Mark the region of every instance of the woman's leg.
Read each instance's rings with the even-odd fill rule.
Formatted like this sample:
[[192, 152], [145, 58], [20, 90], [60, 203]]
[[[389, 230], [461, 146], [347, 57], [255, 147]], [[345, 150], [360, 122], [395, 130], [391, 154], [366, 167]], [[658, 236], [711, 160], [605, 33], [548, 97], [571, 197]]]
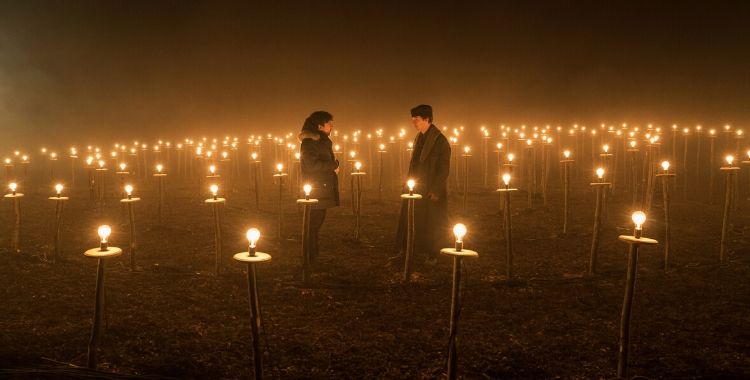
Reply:
[[319, 252], [318, 239], [319, 232], [325, 219], [326, 215], [326, 209], [312, 209], [310, 217], [310, 255], [312, 260], [317, 257]]

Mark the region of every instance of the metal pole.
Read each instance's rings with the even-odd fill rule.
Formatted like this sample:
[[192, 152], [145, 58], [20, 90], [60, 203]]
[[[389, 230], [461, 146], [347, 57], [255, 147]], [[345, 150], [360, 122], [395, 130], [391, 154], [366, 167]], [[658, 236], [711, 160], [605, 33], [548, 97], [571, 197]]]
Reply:
[[592, 242], [590, 254], [590, 259], [588, 273], [590, 275], [594, 275], [596, 271], [597, 258], [598, 254], [599, 240], [600, 224], [601, 218], [602, 198], [602, 194], [603, 186], [599, 185], [596, 185], [596, 203], [594, 219], [594, 225], [593, 229]]
[[303, 207], [302, 245], [303, 263], [303, 281], [306, 286], [309, 282], [310, 278], [310, 263], [311, 259], [310, 254], [310, 235], [311, 203], [305, 203]]
[[129, 258], [130, 270], [133, 271], [135, 270], [136, 241], [133, 206], [132, 203], [128, 203], [129, 222], [130, 226], [130, 232], [129, 247], [130, 253]]
[[453, 380], [457, 379], [457, 343], [458, 325], [461, 309], [461, 279], [462, 260], [460, 257], [454, 256], [453, 263], [453, 274], [452, 293], [451, 308], [450, 331], [448, 350], [448, 354], [449, 358], [448, 363], [448, 379]]
[[55, 215], [56, 224], [54, 238], [54, 253], [53, 260], [56, 260], [61, 257], [60, 237], [61, 233], [61, 220], [64, 204], [63, 202], [58, 200], [56, 203], [56, 210]]
[[219, 274], [220, 259], [221, 255], [221, 240], [220, 219], [219, 214], [218, 203], [213, 203], [212, 205], [213, 209], [215, 229], [215, 276]]
[[564, 188], [563, 217], [563, 234], [567, 234], [568, 228], [569, 206], [569, 191], [570, 187], [569, 180], [569, 173], [568, 162], [563, 163], [564, 176]]
[[627, 378], [627, 371], [629, 350], [630, 334], [630, 326], [633, 300], [637, 274], [638, 244], [634, 243], [629, 243], [628, 262], [628, 266], [626, 282], [626, 287], [623, 304], [621, 318], [619, 338], [619, 349], [617, 374], [618, 378]]
[[727, 234], [730, 222], [731, 207], [732, 193], [732, 170], [727, 170], [726, 180], [725, 201], [723, 213], [722, 228], [720, 246], [720, 263], [724, 264], [726, 259], [725, 255], [726, 251], [726, 246]]
[[665, 175], [662, 178], [663, 207], [664, 209], [665, 232], [664, 245], [664, 270], [668, 269], [670, 249], [670, 237], [671, 233], [670, 228], [670, 217], [669, 210], [670, 206], [669, 189], [669, 177]]
[[253, 362], [255, 378], [259, 380], [263, 378], [262, 355], [260, 340], [260, 334], [261, 320], [259, 300], [257, 289], [257, 278], [255, 265], [251, 263], [247, 263], [247, 279], [248, 285], [251, 320], [251, 329], [253, 341], [253, 354], [254, 362]]
[[98, 355], [97, 351], [102, 317], [104, 306], [104, 293], [103, 289], [104, 285], [104, 261], [98, 258], [96, 287], [95, 292], [95, 308], [93, 320], [93, 324], [88, 347], [88, 353], [87, 366], [91, 369], [95, 369], [97, 365], [97, 359]]
[[504, 209], [503, 207], [504, 217], [504, 228], [506, 247], [506, 273], [509, 280], [511, 279], [513, 275], [512, 264], [513, 260], [512, 243], [511, 214], [510, 203], [510, 193], [511, 192], [507, 191], [503, 194], [505, 195]]
[[414, 209], [415, 205], [415, 199], [407, 199], [407, 243], [403, 276], [403, 281], [409, 281], [410, 271], [410, 264], [411, 260], [414, 250], [415, 241], [414, 237], [415, 231]]
[[13, 244], [13, 252], [19, 253], [20, 251], [19, 247], [20, 243], [21, 217], [20, 203], [20, 198], [13, 198], [14, 204], [15, 226], [12, 244]]

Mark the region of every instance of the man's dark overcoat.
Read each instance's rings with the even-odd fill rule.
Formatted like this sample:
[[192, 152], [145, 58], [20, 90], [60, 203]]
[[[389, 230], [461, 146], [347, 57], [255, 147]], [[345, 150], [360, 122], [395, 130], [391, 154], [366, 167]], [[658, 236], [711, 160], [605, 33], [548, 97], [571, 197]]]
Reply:
[[[448, 140], [436, 126], [431, 125], [424, 134], [419, 133], [414, 141], [412, 154], [407, 177], [416, 180], [415, 193], [421, 194], [423, 198], [415, 202], [415, 252], [427, 257], [434, 257], [445, 244], [449, 241], [447, 200], [448, 194], [447, 184], [450, 166], [451, 150]], [[397, 250], [404, 252], [406, 242], [407, 202], [402, 201], [397, 237]], [[436, 196], [437, 200], [431, 200], [430, 194]]]

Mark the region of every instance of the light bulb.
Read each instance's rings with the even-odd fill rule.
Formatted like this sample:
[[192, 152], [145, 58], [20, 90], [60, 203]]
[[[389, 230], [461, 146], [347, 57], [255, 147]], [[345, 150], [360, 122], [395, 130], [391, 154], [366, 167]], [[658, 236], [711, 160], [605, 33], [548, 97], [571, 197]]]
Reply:
[[663, 161], [661, 164], [662, 167], [664, 171], [668, 171], [670, 166], [670, 165], [669, 161]]
[[248, 239], [249, 245], [249, 249], [250, 247], [249, 253], [254, 256], [255, 254], [255, 249], [260, 236], [260, 231], [256, 228], [249, 228], [246, 233], [246, 238]]
[[642, 225], [645, 223], [646, 219], [646, 214], [641, 211], [637, 211], [632, 214], [631, 218], [635, 225], [635, 236], [636, 238], [640, 238], [641, 230], [642, 232]]
[[58, 184], [55, 185], [55, 189], [58, 197], [59, 197], [63, 189], [63, 185], [58, 183]]
[[508, 173], [506, 173], [502, 175], [502, 179], [506, 187], [506, 189], [509, 185], [511, 179], [511, 175]]
[[409, 190], [409, 195], [413, 195], [414, 188], [415, 186], [415, 182], [413, 179], [409, 179], [408, 181], [407, 179], [407, 186]]
[[302, 155], [298, 152], [294, 152], [296, 153], [294, 155], [296, 160], [300, 160], [301, 156]]
[[210, 165], [209, 167], [209, 171], [211, 175], [214, 175], [216, 170], [216, 167], [214, 165]]
[[609, 147], [610, 146], [606, 144], [604, 145], [603, 146], [603, 150], [605, 154], [608, 153]]
[[602, 168], [600, 167], [596, 169], [596, 173], [597, 177], [601, 180], [603, 177], [605, 170]]
[[222, 155], [223, 159], [227, 159], [228, 155], [229, 154], [225, 151], [221, 153], [223, 154]]
[[469, 154], [471, 150], [472, 149], [468, 146], [465, 146], [464, 149], [465, 154]]
[[132, 185], [129, 184], [125, 186], [125, 190], [128, 197], [129, 199], [132, 195], [133, 189], [134, 189]]
[[104, 168], [105, 162], [106, 161], [100, 160], [99, 160], [98, 164], [100, 168]]
[[498, 150], [501, 150], [503, 146], [503, 144], [501, 143], [497, 143], [496, 146]]
[[359, 171], [360, 170], [362, 166], [361, 162], [357, 161], [356, 163], [355, 161], [354, 167], [355, 165], [355, 169], [358, 173]]
[[733, 155], [727, 155], [725, 158], [726, 161], [729, 166], [731, 166], [733, 165], [734, 157]]
[[563, 154], [566, 159], [570, 158], [571, 152], [569, 150], [565, 150], [563, 153]]
[[350, 156], [352, 159], [355, 158], [356, 154], [356, 152], [354, 151], [350, 151]]
[[306, 184], [303, 186], [303, 190], [305, 194], [307, 200], [311, 192], [312, 188], [312, 187], [310, 184]]
[[17, 186], [18, 185], [14, 182], [11, 182], [9, 185], [9, 187], [13, 194], [14, 195], [16, 194]]
[[631, 141], [630, 144], [631, 148], [635, 148], [637, 143], [635, 142], [637, 141]]
[[516, 156], [512, 153], [509, 153], [507, 156], [509, 162], [512, 163], [515, 157]]
[[127, 166], [127, 164], [123, 163], [122, 163], [118, 166], [120, 167], [120, 171], [123, 172], [126, 170]]
[[257, 160], [257, 155], [258, 157], [257, 153], [253, 152], [251, 155], [252, 160], [255, 160], [253, 161]]
[[97, 232], [100, 238], [100, 250], [105, 252], [108, 248], [108, 239], [111, 233], [111, 227], [107, 225], [100, 225]]
[[463, 247], [463, 239], [467, 232], [466, 226], [464, 224], [458, 223], [453, 228], [453, 232], [455, 236], [456, 240], [455, 241], [455, 250], [458, 251], [462, 251]]
[[747, 153], [748, 159], [750, 159], [750, 150], [749, 150], [745, 153]]
[[214, 184], [210, 186], [210, 190], [212, 193], [214, 200], [218, 199], [217, 198], [218, 189], [219, 189], [218, 185]]
[[158, 173], [161, 173], [163, 169], [163, 165], [162, 164], [158, 164], [156, 167]]
[[281, 163], [277, 163], [276, 168], [279, 173], [281, 173], [283, 170], [283, 164]]

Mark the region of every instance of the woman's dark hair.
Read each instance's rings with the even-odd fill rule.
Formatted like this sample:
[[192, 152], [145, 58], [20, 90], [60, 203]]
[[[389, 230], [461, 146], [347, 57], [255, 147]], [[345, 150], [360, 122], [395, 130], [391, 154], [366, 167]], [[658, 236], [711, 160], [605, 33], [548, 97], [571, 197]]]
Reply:
[[324, 111], [314, 111], [311, 115], [307, 117], [303, 125], [302, 130], [305, 131], [318, 132], [318, 126], [326, 123], [333, 120], [333, 115], [328, 112]]

